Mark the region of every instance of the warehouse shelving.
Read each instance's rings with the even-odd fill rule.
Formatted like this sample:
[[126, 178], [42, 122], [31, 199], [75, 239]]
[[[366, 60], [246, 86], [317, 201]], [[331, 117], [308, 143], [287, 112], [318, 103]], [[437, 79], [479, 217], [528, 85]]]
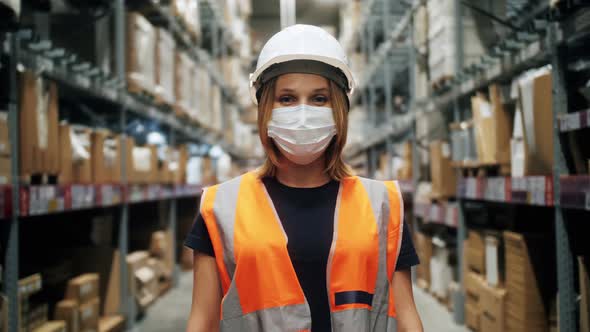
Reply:
[[[407, 7], [404, 15], [395, 21], [396, 26], [384, 28], [382, 44], [376, 47], [373, 12], [374, 8], [385, 4], [381, 1], [367, 1], [361, 13], [361, 24], [347, 51], [354, 52], [358, 42], [367, 59], [364, 74], [358, 80], [359, 84], [353, 104], [361, 103], [370, 120], [377, 107], [376, 89], [384, 88], [386, 109], [391, 103], [386, 94], [391, 94], [391, 63], [397, 63], [393, 51], [407, 52], [408, 58], [397, 67], [398, 72], [408, 71], [408, 109], [413, 123], [424, 113], [444, 112], [457, 123], [462, 120], [462, 109], [472, 95], [493, 83], [504, 83], [529, 69], [551, 64], [553, 69], [553, 119], [554, 169], [553, 174], [518, 178], [507, 176], [467, 177], [458, 180], [457, 201], [448, 207], [440, 203], [414, 201], [414, 215], [422, 219], [423, 223], [450, 225], [457, 228], [458, 283], [463, 284], [463, 241], [466, 237], [465, 203], [471, 202], [492, 206], [507, 204], [522, 206], [527, 209], [550, 209], [554, 215], [559, 296], [559, 323], [561, 331], [576, 331], [576, 311], [572, 244], [576, 233], [568, 231], [569, 213], [588, 213], [590, 209], [590, 177], [586, 175], [570, 175], [564, 157], [565, 141], [559, 137], [573, 131], [585, 130], [590, 124], [590, 110], [570, 112], [565, 77], [568, 47], [582, 47], [590, 34], [590, 8], [581, 6], [573, 11], [562, 13], [558, 10], [550, 8], [549, 1], [522, 1], [508, 13], [507, 25], [513, 28], [504, 29], [498, 44], [489, 54], [483, 56], [474, 64], [466, 68], [456, 65], [456, 76], [439, 84], [428, 98], [415, 100], [413, 69], [417, 56], [412, 36], [413, 14], [422, 1], [415, 1]], [[390, 122], [379, 123], [372, 121], [371, 138], [349, 147], [346, 155], [357, 160], [361, 154], [366, 156], [369, 176], [374, 176], [378, 151], [390, 152], [390, 145], [408, 139]], [[423, 146], [413, 130], [413, 124], [408, 126], [413, 148], [413, 188], [417, 188], [420, 177], [417, 156]], [[456, 321], [463, 323], [465, 294], [459, 292], [453, 300]], [[455, 27], [457, 63], [463, 63], [463, 31]], [[470, 7], [469, 2], [455, 0], [454, 5], [454, 26], [461, 27], [461, 7]], [[387, 15], [383, 12], [378, 15], [382, 19]], [[384, 80], [376, 79], [384, 75]]]
[[[250, 155], [229, 143], [223, 142], [223, 134], [197, 123], [193, 123], [177, 118], [168, 106], [158, 105], [149, 98], [129, 93], [125, 86], [125, 49], [126, 9], [124, 0], [113, 0], [115, 71], [109, 75], [88, 63], [79, 61], [76, 55], [52, 45], [51, 40], [45, 39], [37, 40], [33, 38], [34, 30], [22, 28], [6, 34], [1, 53], [10, 72], [8, 114], [8, 125], [12, 152], [17, 156], [19, 149], [19, 87], [16, 74], [26, 68], [56, 83], [68, 93], [67, 98], [90, 100], [108, 106], [91, 112], [106, 113], [116, 121], [110, 124], [125, 136], [128, 119], [130, 115], [161, 124], [167, 131], [168, 141], [172, 145], [179, 141], [196, 141], [218, 146], [237, 159], [249, 159]], [[19, 175], [19, 158], [12, 157], [12, 184], [0, 186], [0, 218], [7, 232], [5, 237], [3, 290], [8, 299], [8, 332], [19, 331], [19, 248], [22, 244], [19, 224], [31, 218], [47, 218], [58, 213], [64, 213], [110, 207], [118, 217], [116, 247], [121, 257], [126, 257], [129, 251], [130, 231], [130, 209], [133, 204], [167, 201], [168, 216], [166, 227], [171, 234], [176, 234], [177, 224], [177, 200], [186, 198], [196, 200], [202, 190], [202, 186], [186, 184], [129, 184], [127, 180], [127, 167], [125, 158], [121, 158], [121, 182], [113, 184], [46, 184], [38, 185], [22, 184]], [[241, 111], [234, 92], [225, 81], [215, 61], [233, 50], [231, 31], [225, 24], [217, 2], [208, 0], [200, 1], [202, 23], [209, 25], [212, 48], [208, 51], [202, 48], [187, 32], [177, 18], [172, 15], [169, 7], [163, 7], [156, 1], [145, 1], [150, 4], [152, 18], [158, 20], [158, 24], [171, 32], [179, 46], [189, 53], [193, 60], [204, 65], [216, 85], [221, 88], [223, 103]], [[120, 313], [127, 317], [127, 328], [133, 328], [137, 310], [134, 300], [129, 292], [127, 264], [125, 259], [120, 259]], [[124, 143], [121, 147], [122, 156], [126, 153]]]

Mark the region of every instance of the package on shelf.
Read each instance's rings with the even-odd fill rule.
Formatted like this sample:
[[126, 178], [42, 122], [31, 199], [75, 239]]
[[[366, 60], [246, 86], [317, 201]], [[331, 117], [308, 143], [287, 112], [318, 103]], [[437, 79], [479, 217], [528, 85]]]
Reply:
[[75, 331], [79, 331], [79, 317], [78, 313], [79, 309], [79, 303], [75, 300], [62, 300], [57, 303], [55, 307], [54, 314], [54, 319], [64, 321], [66, 324], [66, 330], [69, 332]]
[[464, 242], [464, 249], [465, 263], [468, 270], [478, 272], [476, 273], [484, 274], [486, 265], [485, 258], [486, 260], [486, 249], [483, 235], [479, 231], [473, 230], [469, 230], [467, 239]]
[[506, 290], [489, 285], [485, 280], [480, 279], [481, 285], [479, 288], [480, 292], [479, 297], [479, 302], [481, 310], [480, 321], [480, 331], [485, 332], [506, 331], [505, 322], [505, 301], [507, 294]]
[[[72, 178], [72, 183], [77, 183], [88, 184], [93, 182], [93, 158], [91, 142], [91, 137], [93, 132], [92, 129], [83, 126], [73, 125], [69, 127], [69, 145], [71, 148]], [[66, 154], [69, 152], [62, 149], [62, 153]], [[68, 142], [64, 145], [67, 146]]]
[[68, 281], [65, 295], [65, 299], [74, 300], [80, 304], [85, 303], [99, 296], [99, 275], [96, 273], [87, 273], [74, 278]]
[[483, 94], [479, 93], [471, 99], [477, 151], [479, 162], [490, 164], [510, 164], [510, 151], [509, 147], [512, 130], [512, 121], [510, 113], [505, 108], [501, 100], [500, 91], [501, 87], [496, 84], [492, 84], [489, 88], [489, 93], [490, 97], [489, 101]]
[[68, 332], [67, 328], [66, 330], [66, 325], [64, 321], [58, 321], [49, 321], [44, 323], [40, 326], [32, 330], [34, 332]]
[[[454, 4], [453, 0], [428, 0], [427, 4], [428, 14], [428, 48], [437, 52], [430, 52], [428, 61], [430, 70], [430, 77], [432, 81], [455, 76], [455, 65], [458, 58], [455, 53], [456, 44]], [[464, 8], [463, 15], [459, 21], [463, 32], [464, 59], [462, 67], [466, 67], [479, 60], [480, 56], [486, 53], [487, 49], [495, 43], [497, 39], [492, 20], [487, 17]], [[497, 16], [502, 17], [505, 6], [505, 1], [494, 1], [487, 10]]]
[[92, 131], [91, 138], [91, 147], [93, 178], [93, 183], [102, 184], [115, 182], [115, 177], [119, 171], [120, 165], [120, 155], [119, 138], [114, 134], [106, 130], [99, 130]]
[[495, 287], [503, 286], [505, 274], [503, 242], [501, 236], [489, 233], [485, 237], [485, 270], [486, 280], [489, 285]]
[[[207, 74], [203, 67], [201, 63], [194, 63], [191, 73], [189, 78], [191, 81], [190, 85], [192, 90], [190, 94], [188, 94], [190, 100], [189, 105], [190, 105], [187, 110], [189, 118], [193, 120], [198, 123], [202, 123], [204, 119], [203, 118], [203, 114], [205, 110], [202, 109], [200, 104], [201, 102], [200, 98], [202, 98], [200, 91], [202, 90], [201, 83], [203, 80], [201, 76]], [[189, 92], [187, 91], [185, 86], [185, 94]]]
[[466, 326], [475, 331], [479, 331], [480, 325], [480, 319], [482, 311], [481, 298], [481, 289], [485, 281], [482, 276], [472, 271], [470, 271], [465, 273], [464, 277], [465, 297], [465, 316]]
[[[543, 294], [553, 294], [556, 290], [554, 285], [556, 282], [553, 273], [545, 273], [555, 268], [554, 257], [550, 258], [552, 245], [550, 235], [527, 235], [506, 231], [504, 233], [506, 272], [506, 288], [507, 292], [506, 303], [506, 330], [523, 331], [527, 330], [536, 331], [548, 331], [548, 317]], [[542, 257], [543, 268], [536, 273], [533, 261], [534, 257]]]
[[20, 174], [25, 176], [40, 173], [56, 175], [59, 171], [58, 118], [58, 90], [56, 84], [40, 77], [29, 71], [24, 71], [20, 76], [21, 93], [20, 98], [19, 134], [20, 150]]
[[221, 88], [217, 85], [213, 85], [211, 88], [211, 96], [208, 98], [211, 98], [211, 118], [210, 127], [218, 132], [222, 130], [223, 116], [223, 112], [222, 93]]
[[236, 56], [227, 56], [222, 62], [222, 68], [224, 76], [224, 82], [233, 88], [237, 88], [239, 83], [242, 81], [237, 78], [246, 75], [242, 69], [240, 57]]
[[550, 134], [553, 129], [552, 79], [550, 67], [544, 67], [526, 73], [518, 79], [519, 101], [517, 107], [520, 111], [515, 113], [513, 137], [511, 144], [513, 161], [512, 170], [512, 177], [518, 177], [536, 175], [552, 175], [553, 163], [553, 138]]
[[590, 268], [590, 259], [586, 258], [583, 256], [578, 256], [577, 259], [578, 263], [578, 267], [580, 298], [580, 322], [579, 320], [580, 331], [585, 332], [590, 332], [590, 276], [589, 272]]
[[129, 13], [127, 16], [127, 51], [126, 55], [127, 71], [127, 83], [129, 91], [136, 93], [145, 93], [153, 95], [155, 91], [156, 68], [155, 64], [156, 56], [156, 33], [155, 29], [145, 17], [138, 13]]
[[[448, 287], [452, 279], [452, 268], [449, 263], [449, 249], [440, 244], [434, 246], [433, 254], [430, 261], [430, 274], [437, 277], [431, 278], [430, 287], [431, 292], [441, 299], [446, 299], [448, 295]], [[433, 241], [433, 245], [442, 241]]]
[[235, 128], [234, 130], [236, 124], [239, 120], [239, 111], [235, 105], [231, 104], [225, 104], [226, 110], [226, 116], [224, 117], [223, 132], [224, 138], [226, 142], [233, 142], [234, 140]]
[[407, 141], [402, 144], [401, 162], [402, 162], [401, 166], [396, 173], [397, 179], [402, 180], [411, 180], [412, 178], [413, 156], [412, 141]]
[[187, 0], [172, 0], [172, 6], [173, 14], [180, 19], [194, 39], [200, 39], [201, 35], [200, 15], [199, 6], [199, 1]]
[[165, 29], [157, 28], [156, 31], [156, 38], [155, 65], [156, 69], [155, 82], [155, 94], [158, 102], [173, 105], [175, 101], [175, 57], [176, 47], [174, 38]]
[[151, 184], [157, 182], [158, 172], [158, 165], [157, 146], [150, 144], [143, 146], [134, 146], [132, 149], [132, 169], [134, 182], [142, 184]]
[[177, 50], [175, 60], [175, 81], [174, 86], [176, 103], [175, 107], [178, 115], [187, 114], [191, 112], [189, 111], [192, 107], [193, 84], [194, 66], [194, 61], [184, 52]]
[[[424, 112], [416, 114], [416, 136], [426, 141], [431, 141], [443, 139], [447, 138], [447, 127], [442, 112], [435, 111], [433, 112]], [[425, 149], [421, 149], [420, 160], [420, 165], [427, 165], [429, 158], [429, 151]]]
[[147, 307], [153, 303], [159, 294], [159, 290], [155, 272], [148, 264], [149, 257], [149, 253], [145, 251], [138, 251], [127, 255], [127, 262], [130, 291], [136, 300], [141, 311], [144, 311]]
[[452, 154], [452, 162], [474, 162], [478, 160], [478, 155], [475, 144], [474, 125], [473, 120], [456, 123], [452, 123], [449, 125], [450, 131]]
[[0, 112], [0, 157], [7, 157], [11, 155], [11, 149], [9, 135], [8, 122], [7, 124], [8, 118], [8, 112]]
[[430, 168], [432, 184], [432, 188], [431, 197], [436, 199], [452, 197], [456, 196], [456, 189], [457, 185], [456, 176], [456, 171], [452, 168], [451, 161], [451, 149], [449, 143], [445, 141], [434, 141], [430, 143]]
[[430, 262], [433, 252], [432, 238], [425, 234], [420, 232], [416, 232], [415, 234], [417, 254], [418, 254], [421, 263], [417, 267], [417, 277], [425, 282], [429, 285], [431, 281], [431, 277]]
[[202, 170], [203, 166], [203, 157], [192, 156], [187, 161], [187, 178], [186, 180], [187, 184], [193, 184], [198, 185], [203, 184], [203, 174]]
[[0, 185], [4, 185], [11, 184], [12, 182], [12, 161], [10, 156], [0, 156]]
[[98, 324], [100, 313], [100, 301], [98, 297], [92, 299], [85, 303], [80, 304], [78, 313], [79, 319], [79, 326], [81, 331], [98, 331]]
[[111, 315], [109, 316], [100, 317], [99, 321], [99, 325], [98, 332], [125, 332], [125, 320], [124, 316], [120, 315]]
[[220, 182], [224, 182], [228, 181], [233, 178], [232, 177], [232, 160], [230, 155], [226, 153], [224, 153], [217, 159], [215, 167], [216, 167], [217, 180]]

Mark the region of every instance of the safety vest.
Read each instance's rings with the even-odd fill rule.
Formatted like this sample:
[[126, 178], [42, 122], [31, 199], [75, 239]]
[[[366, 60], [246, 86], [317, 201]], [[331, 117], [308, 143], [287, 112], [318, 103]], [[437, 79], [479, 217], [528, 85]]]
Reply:
[[[205, 221], [213, 246], [223, 294], [220, 327], [220, 331], [293, 332], [312, 331], [311, 312], [288, 254], [287, 245], [288, 239], [264, 185], [256, 173], [251, 172], [222, 184], [207, 188], [202, 195], [200, 212]], [[395, 315], [394, 296], [391, 285], [402, 237], [403, 225], [403, 202], [397, 185], [394, 181], [384, 182], [355, 177], [348, 177], [341, 180], [334, 219], [334, 234], [327, 267], [327, 284], [332, 325], [332, 331], [395, 331]]]

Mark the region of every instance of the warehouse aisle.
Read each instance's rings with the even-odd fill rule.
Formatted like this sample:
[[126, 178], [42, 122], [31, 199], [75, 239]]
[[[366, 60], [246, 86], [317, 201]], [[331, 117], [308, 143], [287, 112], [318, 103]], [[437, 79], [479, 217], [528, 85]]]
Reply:
[[[191, 304], [192, 272], [184, 272], [180, 274], [179, 285], [161, 298], [149, 309], [147, 314], [144, 319], [138, 322], [134, 331], [149, 332], [172, 331], [184, 331]], [[431, 296], [418, 287], [414, 287], [414, 292], [416, 304], [423, 322], [425, 331], [452, 332], [470, 332], [466, 327], [455, 324], [453, 320], [452, 314], [441, 305]]]
[[424, 329], [425, 332], [435, 331], [440, 332], [469, 332], [470, 330], [465, 327], [455, 324], [451, 313], [431, 296], [418, 287], [414, 287], [414, 294], [416, 305], [423, 323]]
[[179, 285], [171, 290], [150, 307], [144, 319], [138, 321], [133, 331], [150, 332], [173, 331], [185, 331], [187, 319], [190, 311], [192, 286], [192, 272], [181, 272], [179, 279]]

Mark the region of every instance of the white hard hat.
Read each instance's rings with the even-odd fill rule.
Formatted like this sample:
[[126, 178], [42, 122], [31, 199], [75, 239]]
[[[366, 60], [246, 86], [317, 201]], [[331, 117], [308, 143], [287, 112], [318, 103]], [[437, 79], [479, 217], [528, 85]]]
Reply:
[[253, 103], [258, 104], [256, 93], [259, 86], [258, 82], [264, 72], [270, 67], [275, 64], [289, 62], [297, 62], [294, 60], [308, 60], [325, 64], [339, 69], [345, 77], [344, 89], [350, 98], [354, 88], [354, 80], [344, 51], [341, 45], [334, 37], [318, 26], [298, 24], [286, 28], [272, 36], [264, 46], [259, 56], [255, 72], [250, 74], [250, 92]]

